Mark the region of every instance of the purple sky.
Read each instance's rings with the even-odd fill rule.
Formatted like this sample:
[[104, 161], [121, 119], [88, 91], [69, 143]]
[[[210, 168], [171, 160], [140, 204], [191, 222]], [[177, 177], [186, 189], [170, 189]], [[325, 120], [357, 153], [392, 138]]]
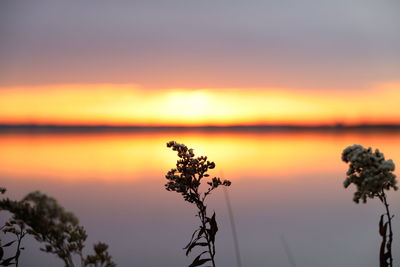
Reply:
[[212, 1], [208, 0], [164, 1], [105, 1], [101, 0], [69, 1], [42, 0], [28, 1], [2, 0], [0, 4], [0, 86], [78, 83], [135, 83], [147, 88], [227, 88], [257, 88], [280, 87], [322, 89], [361, 89], [375, 83], [395, 81], [400, 78], [400, 2], [396, 0], [375, 1], [369, 0], [301, 1]]

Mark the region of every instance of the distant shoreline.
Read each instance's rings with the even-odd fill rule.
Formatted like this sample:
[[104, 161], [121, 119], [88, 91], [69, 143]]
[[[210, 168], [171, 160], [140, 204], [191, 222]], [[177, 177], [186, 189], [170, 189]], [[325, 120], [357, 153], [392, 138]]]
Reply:
[[12, 133], [16, 132], [29, 133], [60, 133], [109, 132], [181, 132], [190, 131], [213, 132], [266, 132], [307, 131], [331, 131], [336, 132], [359, 131], [400, 131], [400, 124], [369, 124], [347, 125], [338, 124], [336, 125], [315, 125], [311, 126], [305, 125], [253, 125], [249, 126], [245, 125], [223, 126], [119, 126], [97, 125], [93, 126], [85, 125], [46, 125], [24, 124], [14, 125], [0, 124], [0, 133]]

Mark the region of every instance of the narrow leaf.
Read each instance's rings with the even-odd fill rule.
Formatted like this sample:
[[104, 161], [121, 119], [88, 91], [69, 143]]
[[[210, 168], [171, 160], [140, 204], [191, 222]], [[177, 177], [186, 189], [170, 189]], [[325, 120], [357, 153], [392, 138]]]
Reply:
[[200, 232], [199, 230], [197, 238], [200, 239], [205, 232], [205, 228], [203, 227], [201, 227]]
[[208, 259], [200, 259], [200, 257], [206, 252], [202, 252], [201, 254], [196, 257], [192, 263], [192, 264], [189, 265], [189, 267], [192, 267], [199, 266], [211, 260], [212, 259], [206, 258]]
[[380, 233], [382, 237], [386, 237], [387, 230], [388, 226], [388, 222], [386, 222], [380, 231]]
[[195, 235], [200, 229], [198, 229], [194, 231], [189, 242], [183, 249], [187, 249], [193, 242], [194, 240], [193, 239]]
[[11, 257], [4, 260], [0, 263], [2, 266], [8, 266], [12, 264], [15, 264], [11, 261], [16, 257], [14, 256]]
[[193, 264], [189, 266], [191, 267], [194, 266], [198, 266], [202, 265], [207, 262], [211, 260], [212, 259], [207, 258], [209, 259], [201, 259], [197, 261], [195, 263], [191, 263]]
[[7, 247], [12, 245], [16, 240], [9, 242], [2, 246], [3, 247]]
[[188, 247], [186, 252], [186, 256], [188, 256], [188, 255], [192, 249], [196, 246], [206, 246], [209, 244], [205, 242], [198, 242], [200, 243], [195, 242], [193, 243]]
[[216, 216], [215, 211], [214, 213], [210, 220], [210, 227], [209, 231], [211, 242], [215, 242], [215, 237], [218, 230], [218, 228], [217, 223], [215, 218]]

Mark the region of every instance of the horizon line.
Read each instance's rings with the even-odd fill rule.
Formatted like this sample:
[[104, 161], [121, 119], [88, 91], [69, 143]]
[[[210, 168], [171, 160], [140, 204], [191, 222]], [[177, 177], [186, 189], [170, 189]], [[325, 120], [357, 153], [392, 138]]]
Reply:
[[171, 125], [97, 125], [73, 125], [51, 124], [0, 124], [0, 133], [9, 132], [30, 132], [34, 133], [47, 132], [123, 132], [146, 131], [229, 131], [318, 131], [337, 131], [364, 130], [373, 131], [378, 130], [395, 131], [400, 130], [400, 124], [389, 123], [375, 124], [366, 123], [354, 124], [344, 124], [340, 123], [332, 124], [320, 124], [316, 125], [298, 124], [277, 124], [231, 125], [201, 125], [197, 126]]

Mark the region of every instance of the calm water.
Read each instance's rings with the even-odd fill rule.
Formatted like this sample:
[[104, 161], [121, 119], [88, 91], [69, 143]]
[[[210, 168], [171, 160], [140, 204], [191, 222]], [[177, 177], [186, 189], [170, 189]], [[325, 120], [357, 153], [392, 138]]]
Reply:
[[[376, 199], [365, 205], [352, 204], [353, 188], [345, 190], [342, 184], [347, 167], [340, 159], [342, 148], [355, 143], [379, 148], [399, 166], [400, 162], [400, 133], [374, 132], [366, 133], [324, 133], [312, 132], [298, 133], [278, 132], [274, 133], [190, 132], [122, 133], [120, 134], [0, 134], [0, 185], [8, 188], [8, 197], [21, 198], [30, 191], [39, 190], [57, 198], [64, 207], [77, 215], [89, 234], [88, 245], [97, 241], [103, 241], [109, 244], [111, 253], [119, 266], [187, 266], [192, 258], [187, 258], [182, 249], [188, 241], [192, 232], [198, 225], [194, 207], [183, 202], [180, 195], [164, 190], [165, 173], [174, 166], [177, 158], [174, 152], [166, 148], [165, 143], [170, 140], [182, 142], [195, 149], [196, 155], [206, 155], [218, 165], [212, 174], [232, 180], [232, 185], [228, 191], [233, 207], [243, 265], [248, 267], [267, 266], [291, 266], [282, 239], [286, 242], [297, 266], [333, 266], [378, 266], [378, 252], [380, 241], [377, 231], [378, 216], [384, 209]], [[209, 207], [216, 211], [220, 229], [217, 235], [217, 266], [235, 266], [233, 241], [223, 189], [210, 196]], [[22, 266], [62, 266], [62, 262], [53, 256], [39, 251], [34, 241], [28, 240], [27, 249], [22, 256]], [[389, 196], [392, 212], [397, 215], [394, 221], [395, 240], [394, 247], [395, 264], [400, 266], [400, 192], [391, 192]], [[7, 217], [1, 213], [0, 218], [3, 222]]]

